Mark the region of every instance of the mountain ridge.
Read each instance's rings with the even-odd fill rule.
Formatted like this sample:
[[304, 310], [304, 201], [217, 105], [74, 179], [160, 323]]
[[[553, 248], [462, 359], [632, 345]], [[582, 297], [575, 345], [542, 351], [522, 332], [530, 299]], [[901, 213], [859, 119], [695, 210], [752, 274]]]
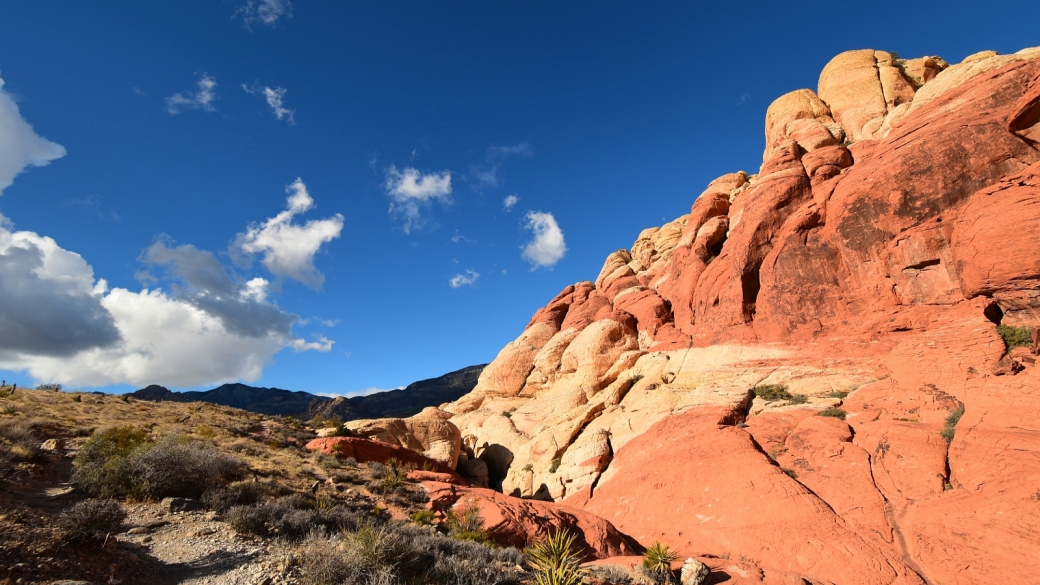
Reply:
[[239, 383], [228, 383], [207, 391], [174, 392], [160, 385], [151, 385], [133, 392], [129, 396], [146, 401], [204, 402], [237, 408], [266, 415], [287, 415], [308, 420], [317, 416], [340, 419], [346, 421], [364, 418], [407, 417], [417, 414], [425, 408], [453, 401], [471, 391], [486, 364], [465, 367], [434, 378], [417, 381], [403, 388], [352, 397], [328, 397], [301, 391], [293, 391], [277, 388], [255, 387]]

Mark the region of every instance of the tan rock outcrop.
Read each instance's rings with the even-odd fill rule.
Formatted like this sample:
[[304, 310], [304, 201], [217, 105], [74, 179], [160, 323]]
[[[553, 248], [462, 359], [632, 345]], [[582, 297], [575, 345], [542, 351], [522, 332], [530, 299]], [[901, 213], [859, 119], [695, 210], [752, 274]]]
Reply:
[[451, 468], [455, 469], [459, 456], [462, 436], [460, 430], [450, 421], [440, 417], [419, 415], [408, 419], [389, 418], [356, 420], [345, 423], [346, 427], [363, 437], [398, 445], [421, 453], [428, 458], [438, 461]]

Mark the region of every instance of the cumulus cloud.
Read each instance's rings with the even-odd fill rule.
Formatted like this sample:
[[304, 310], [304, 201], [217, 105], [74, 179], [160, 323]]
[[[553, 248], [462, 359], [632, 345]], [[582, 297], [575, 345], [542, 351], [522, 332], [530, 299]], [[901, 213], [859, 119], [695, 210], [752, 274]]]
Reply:
[[189, 303], [221, 321], [224, 329], [233, 334], [246, 337], [264, 337], [272, 334], [287, 339], [291, 339], [291, 327], [298, 317], [283, 311], [276, 306], [266, 302], [268, 281], [259, 277], [241, 284], [232, 277], [212, 252], [197, 249], [190, 245], [171, 247], [168, 239], [162, 237], [146, 250], [140, 259], [145, 263], [166, 268], [178, 284], [174, 290], [177, 299]]
[[480, 275], [480, 274], [473, 270], [467, 269], [464, 274], [455, 274], [449, 281], [449, 285], [453, 288], [459, 288], [467, 285], [471, 286], [476, 282]]
[[217, 84], [214, 78], [203, 72], [197, 83], [198, 91], [192, 92], [177, 93], [166, 98], [167, 113], [178, 114], [183, 109], [200, 109], [209, 112], [215, 111], [213, 103], [216, 99], [215, 89]]
[[404, 218], [404, 231], [409, 234], [411, 229], [422, 225], [421, 210], [431, 205], [433, 201], [439, 201], [444, 204], [450, 204], [452, 189], [450, 171], [436, 173], [424, 174], [414, 168], [406, 168], [401, 172], [393, 165], [386, 170], [385, 188], [391, 201], [390, 213]]
[[[15, 231], [13, 224], [0, 214], [0, 369], [25, 371], [38, 381], [57, 382], [71, 386], [92, 386], [122, 383], [142, 385], [156, 383], [174, 386], [195, 386], [239, 380], [256, 381], [275, 354], [284, 349], [330, 351], [334, 342], [320, 335], [311, 342], [293, 336], [292, 325], [299, 319], [268, 301], [268, 280], [258, 277], [245, 281], [227, 270], [213, 254], [188, 245], [175, 247], [168, 238], [160, 238], [142, 254], [140, 261], [167, 274], [175, 282], [171, 292], [146, 288], [137, 293], [123, 288], [109, 289], [105, 280], [95, 278], [92, 267], [78, 254], [61, 248], [54, 239], [27, 231]], [[26, 165], [41, 165], [65, 153], [62, 148], [35, 135], [0, 85], [0, 168], [7, 185]], [[270, 220], [259, 232], [273, 225], [291, 226], [292, 215], [310, 208], [313, 204], [299, 180], [299, 189], [293, 190], [287, 218]], [[141, 270], [136, 276], [148, 285], [161, 282], [149, 272]], [[273, 256], [299, 258], [278, 248], [278, 238], [273, 238]]]
[[244, 84], [241, 87], [248, 93], [256, 95], [262, 95], [278, 120], [284, 120], [290, 125], [295, 125], [294, 114], [294, 110], [287, 109], [284, 105], [284, 97], [287, 90], [281, 87], [275, 88], [264, 86], [254, 83], [251, 87]]
[[91, 386], [124, 383], [140, 385], [156, 383], [175, 386], [195, 386], [238, 380], [256, 380], [276, 353], [284, 349], [328, 351], [333, 343], [323, 337], [311, 343], [292, 336], [291, 325], [298, 318], [266, 302], [266, 282], [263, 278], [240, 283], [231, 278], [212, 254], [188, 246], [172, 247], [166, 239], [155, 242], [144, 254], [141, 261], [168, 269], [179, 283], [170, 294], [157, 289], [135, 292], [121, 288], [109, 290], [104, 280], [95, 279], [91, 266], [79, 255], [59, 247], [53, 239], [30, 232], [12, 230], [9, 222], [0, 222], [0, 368], [26, 371], [36, 380], [62, 383], [71, 386]]
[[260, 224], [250, 225], [245, 233], [240, 233], [232, 244], [232, 253], [248, 256], [260, 254], [263, 265], [274, 275], [296, 280], [316, 290], [322, 287], [325, 276], [313, 264], [314, 257], [323, 245], [339, 237], [345, 220], [341, 214], [320, 220], [312, 220], [301, 225], [293, 223], [294, 217], [313, 208], [314, 202], [301, 179], [297, 179], [285, 189], [289, 193], [286, 210]]
[[503, 201], [503, 208], [506, 212], [510, 212], [515, 206], [518, 203], [520, 198], [516, 194], [506, 196]]
[[564, 239], [564, 235], [553, 215], [547, 212], [529, 211], [526, 216], [525, 228], [533, 232], [533, 239], [523, 247], [522, 256], [535, 268], [542, 267], [551, 268], [564, 256], [567, 250]]
[[242, 19], [244, 26], [249, 30], [254, 25], [259, 24], [274, 27], [281, 18], [292, 18], [293, 4], [288, 0], [249, 0], [236, 11], [235, 16]]
[[489, 187], [498, 187], [500, 183], [499, 171], [506, 160], [515, 156], [526, 157], [533, 156], [533, 150], [529, 143], [525, 141], [513, 146], [493, 146], [489, 148], [485, 156], [484, 164], [471, 166], [471, 173], [474, 183], [474, 188]]
[[7, 229], [8, 222], [0, 222], [0, 354], [12, 351], [24, 351], [41, 356], [66, 357], [86, 349], [111, 346], [122, 339], [112, 316], [103, 305], [104, 295], [95, 284], [92, 268], [77, 254], [61, 249], [53, 239], [30, 232], [14, 232]]
[[65, 148], [36, 134], [32, 127], [21, 115], [17, 104], [11, 95], [4, 89], [4, 81], [0, 78], [0, 193], [12, 184], [15, 177], [29, 166], [43, 166], [56, 159], [63, 157], [66, 153]]

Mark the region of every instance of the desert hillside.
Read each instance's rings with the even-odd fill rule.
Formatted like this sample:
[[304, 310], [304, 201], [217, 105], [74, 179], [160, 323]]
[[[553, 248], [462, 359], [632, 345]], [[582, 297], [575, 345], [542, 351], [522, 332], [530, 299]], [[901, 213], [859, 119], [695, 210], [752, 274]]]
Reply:
[[758, 173], [724, 173], [693, 200], [689, 214], [639, 233], [630, 249], [609, 254], [596, 280], [570, 285], [534, 315], [525, 330], [484, 370], [474, 391], [437, 412], [457, 426], [470, 456], [458, 468], [463, 475], [514, 496], [552, 501], [597, 514], [646, 547], [660, 539], [686, 555], [731, 558], [819, 583], [939, 583], [1038, 582], [1034, 569], [1040, 542], [1040, 373], [1035, 367], [1036, 329], [1040, 322], [1040, 48], [1009, 55], [981, 52], [953, 65], [934, 55], [905, 60], [885, 51], [861, 50], [838, 54], [821, 72], [818, 86], [777, 97], [766, 113], [764, 160]]

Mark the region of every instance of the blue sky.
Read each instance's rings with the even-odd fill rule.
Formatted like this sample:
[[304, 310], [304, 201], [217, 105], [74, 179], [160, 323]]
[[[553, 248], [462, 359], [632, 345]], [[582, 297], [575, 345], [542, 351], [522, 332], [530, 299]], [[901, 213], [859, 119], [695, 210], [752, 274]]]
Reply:
[[321, 393], [346, 393], [398, 386], [490, 359], [521, 331], [532, 313], [569, 283], [595, 278], [606, 254], [630, 245], [641, 230], [682, 215], [711, 178], [741, 169], [755, 173], [762, 159], [764, 109], [785, 91], [815, 86], [819, 72], [832, 56], [847, 49], [880, 48], [908, 57], [937, 54], [952, 62], [983, 49], [1011, 52], [1040, 43], [1040, 6], [1034, 0], [993, 4], [902, 2], [887, 9], [868, 3], [697, 3], [341, 2], [309, 0], [217, 0], [170, 2], [2, 2], [0, 11], [0, 377], [25, 385], [44, 382], [125, 392], [153, 382], [182, 390], [233, 381]]

